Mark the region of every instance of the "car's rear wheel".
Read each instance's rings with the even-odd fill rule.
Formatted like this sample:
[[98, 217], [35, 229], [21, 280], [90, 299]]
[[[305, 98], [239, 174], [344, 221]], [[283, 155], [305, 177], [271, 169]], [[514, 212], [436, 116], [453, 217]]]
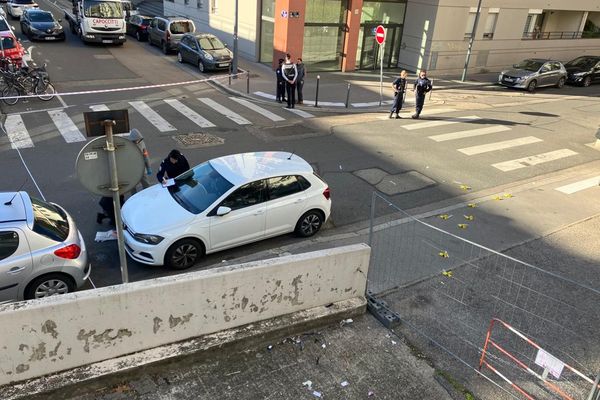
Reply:
[[138, 30], [136, 33], [136, 37], [137, 41], [140, 41], [140, 43], [143, 39], [141, 34]]
[[563, 77], [561, 77], [558, 81], [556, 85], [557, 88], [562, 88], [564, 86], [565, 82], [565, 78]]
[[183, 63], [184, 61], [181, 53], [179, 51], [177, 54], [177, 59], [179, 63]]
[[167, 251], [165, 255], [165, 264], [170, 268], [180, 270], [190, 268], [200, 260], [204, 256], [205, 250], [201, 242], [194, 239], [181, 239], [173, 244]]
[[582, 84], [584, 87], [588, 87], [592, 84], [591, 83], [592, 80], [590, 76], [586, 76], [583, 81]]
[[33, 299], [42, 298], [60, 294], [64, 294], [72, 292], [75, 290], [75, 284], [72, 278], [66, 275], [56, 273], [54, 274], [49, 274], [38, 277], [31, 282], [26, 288], [24, 296], [26, 300]]
[[527, 87], [527, 91], [530, 92], [534, 92], [536, 90], [537, 86], [537, 82], [536, 80], [532, 80], [528, 85]]
[[308, 237], [312, 236], [317, 233], [320, 229], [324, 221], [324, 216], [322, 212], [318, 210], [310, 210], [301, 216], [296, 225], [295, 229], [295, 233], [299, 236], [304, 237]]
[[201, 60], [198, 62], [198, 66], [199, 72], [203, 73], [205, 72], [205, 68], [203, 62]]

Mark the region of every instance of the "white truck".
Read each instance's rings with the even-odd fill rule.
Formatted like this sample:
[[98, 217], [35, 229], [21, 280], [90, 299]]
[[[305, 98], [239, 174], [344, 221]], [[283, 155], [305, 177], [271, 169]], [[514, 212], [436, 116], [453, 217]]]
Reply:
[[64, 10], [65, 18], [68, 22], [72, 33], [79, 35], [84, 43], [123, 44], [126, 40], [126, 30], [123, 7], [121, 0], [72, 0], [73, 4], [72, 12]]

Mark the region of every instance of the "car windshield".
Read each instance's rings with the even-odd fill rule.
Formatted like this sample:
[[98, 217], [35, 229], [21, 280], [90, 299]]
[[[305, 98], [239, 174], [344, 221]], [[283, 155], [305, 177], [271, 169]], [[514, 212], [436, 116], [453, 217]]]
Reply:
[[11, 31], [5, 19], [0, 18], [0, 31]]
[[52, 22], [54, 21], [52, 15], [48, 13], [30, 13], [30, 20], [33, 22]]
[[62, 242], [66, 240], [69, 234], [69, 224], [66, 215], [60, 208], [36, 198], [31, 197], [34, 218], [33, 231], [41, 235], [56, 241], [58, 242]]
[[514, 68], [519, 69], [530, 71], [534, 72], [539, 70], [543, 63], [539, 61], [529, 60], [525, 60], [515, 65]]
[[13, 0], [12, 3], [15, 4], [26, 5], [30, 4], [34, 4], [34, 1], [32, 0]]
[[199, 37], [199, 42], [202, 49], [207, 50], [217, 50], [225, 48], [225, 46], [218, 38], [214, 37]]
[[148, 19], [143, 19], [141, 23], [141, 25], [145, 26], [149, 26], [152, 20], [152, 18], [146, 18]]
[[170, 25], [170, 32], [173, 34], [182, 34], [190, 32], [193, 32], [193, 28], [191, 23], [187, 21], [175, 21], [177, 22], [172, 22]]
[[175, 184], [168, 188], [171, 195], [181, 206], [190, 212], [198, 215], [204, 211], [226, 192], [234, 186], [222, 176], [211, 166], [209, 162], [205, 162], [175, 178]]
[[2, 50], [14, 49], [15, 47], [15, 40], [11, 37], [2, 37], [2, 41], [0, 45]]
[[586, 69], [588, 69], [595, 65], [598, 60], [596, 59], [589, 58], [583, 57], [579, 57], [565, 64], [565, 67], [578, 67]]
[[90, 1], [86, 0], [84, 3], [84, 13], [86, 17], [101, 18], [123, 18], [123, 14], [122, 7], [120, 2], [104, 1]]

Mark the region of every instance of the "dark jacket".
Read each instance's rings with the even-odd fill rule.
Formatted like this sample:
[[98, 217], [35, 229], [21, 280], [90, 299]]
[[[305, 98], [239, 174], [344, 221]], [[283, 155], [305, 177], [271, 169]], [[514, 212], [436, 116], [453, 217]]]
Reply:
[[189, 163], [185, 157], [181, 154], [178, 159], [177, 163], [173, 164], [168, 157], [161, 162], [159, 170], [157, 174], [157, 178], [159, 182], [162, 182], [165, 172], [168, 178], [174, 178], [190, 169]]
[[414, 90], [415, 88], [418, 96], [423, 96], [428, 92], [432, 90], [432, 86], [431, 82], [427, 77], [423, 78], [418, 77], [414, 84]]
[[406, 83], [407, 83], [405, 78], [396, 78], [392, 84], [396, 91], [395, 95], [398, 93], [402, 95], [405, 92], [406, 88]]
[[284, 82], [284, 78], [282, 74], [282, 69], [280, 64], [275, 71], [276, 72], [277, 82]]
[[296, 66], [298, 77], [297, 75], [297, 80], [300, 81], [304, 80], [305, 76], [305, 65], [302, 63], [297, 63]]

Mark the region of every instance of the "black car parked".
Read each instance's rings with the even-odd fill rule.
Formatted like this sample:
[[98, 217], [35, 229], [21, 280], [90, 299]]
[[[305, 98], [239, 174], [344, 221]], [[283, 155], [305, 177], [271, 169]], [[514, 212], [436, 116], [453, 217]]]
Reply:
[[144, 41], [148, 39], [148, 27], [152, 21], [153, 17], [141, 15], [132, 15], [129, 19], [126, 24], [126, 34], [136, 37], [137, 41]]
[[200, 72], [204, 72], [208, 70], [228, 69], [232, 61], [233, 54], [224, 43], [220, 41], [217, 37], [211, 34], [202, 33], [184, 34], [179, 44], [178, 55], [178, 61], [181, 63], [188, 62], [197, 66]]
[[568, 74], [567, 79], [567, 83], [579, 85], [587, 87], [594, 82], [600, 82], [600, 56], [581, 56], [564, 64]]
[[31, 40], [44, 40], [48, 41], [53, 40], [65, 40], [65, 34], [63, 28], [60, 23], [63, 20], [55, 20], [51, 12], [33, 8], [23, 10], [20, 23], [21, 31]]

